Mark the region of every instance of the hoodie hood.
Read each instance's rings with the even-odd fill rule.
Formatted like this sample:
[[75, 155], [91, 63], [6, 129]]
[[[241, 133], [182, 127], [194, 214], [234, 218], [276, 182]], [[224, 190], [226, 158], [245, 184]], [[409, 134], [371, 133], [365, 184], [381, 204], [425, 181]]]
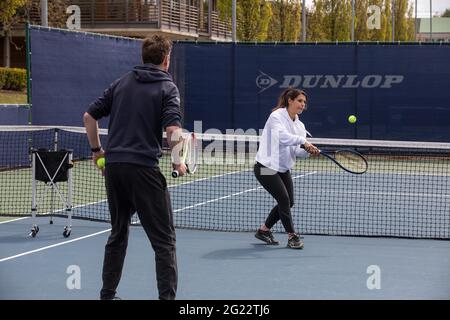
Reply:
[[134, 66], [133, 71], [135, 78], [138, 82], [142, 82], [147, 83], [153, 82], [168, 81], [172, 81], [170, 74], [160, 69], [154, 65], [152, 64], [143, 64], [145, 65]]

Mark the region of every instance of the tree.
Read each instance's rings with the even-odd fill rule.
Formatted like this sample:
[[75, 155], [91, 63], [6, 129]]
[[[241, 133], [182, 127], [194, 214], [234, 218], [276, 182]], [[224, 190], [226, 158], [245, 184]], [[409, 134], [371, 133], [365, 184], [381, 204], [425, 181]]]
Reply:
[[[266, 0], [237, 0], [236, 16], [237, 24], [237, 39], [240, 41], [266, 41], [270, 20], [272, 15], [271, 6]], [[220, 16], [223, 21], [231, 21], [232, 13], [232, 0], [217, 0], [217, 6]]]
[[264, 0], [239, 0], [237, 3], [237, 36], [240, 41], [265, 41], [267, 38], [269, 23], [272, 16], [271, 5]]
[[386, 24], [383, 28], [382, 26], [384, 37], [383, 41], [390, 41], [392, 38], [392, 4], [391, 0], [385, 0], [384, 3], [383, 16], [384, 16], [386, 20]]
[[[217, 9], [219, 13], [219, 16], [222, 21], [230, 22], [231, 24], [232, 16], [232, 0], [217, 0]], [[201, 7], [203, 7], [202, 4]], [[205, 9], [201, 10], [204, 11], [204, 10]], [[204, 13], [205, 12], [201, 13], [204, 14]], [[203, 21], [203, 19], [200, 20]]]
[[406, 37], [405, 41], [414, 41], [416, 38], [416, 32], [415, 23], [416, 23], [413, 12], [414, 8], [412, 5], [410, 5], [408, 11], [406, 19], [407, 27], [407, 32], [406, 30], [407, 38]]
[[308, 27], [308, 39], [314, 41], [349, 41], [351, 34], [351, 0], [313, 0], [313, 10], [310, 16]]
[[[65, 28], [67, 19], [68, 16], [66, 12], [66, 8], [70, 5], [70, 0], [48, 0], [48, 23], [50, 27]], [[41, 19], [41, 11], [40, 0], [27, 0], [29, 12], [33, 12], [37, 13], [35, 17]], [[37, 21], [31, 19], [31, 23], [37, 24], [41, 24], [41, 20]]]
[[367, 13], [368, 7], [369, 5], [367, 0], [361, 0], [359, 1], [355, 1], [355, 40], [364, 41], [368, 40], [370, 36], [369, 34], [369, 30], [367, 26], [367, 21], [368, 17]]
[[5, 68], [10, 66], [10, 54], [9, 56], [10, 48], [10, 43], [16, 46], [12, 40], [10, 33], [12, 26], [16, 23], [17, 11], [24, 7], [26, 3], [26, 0], [3, 0], [0, 3], [0, 22], [1, 30], [3, 30], [4, 36], [4, 43], [3, 45], [5, 50], [4, 63]]
[[441, 17], [450, 17], [450, 8], [447, 8], [443, 14], [442, 13]]
[[408, 4], [408, 0], [395, 0], [395, 41], [411, 41], [415, 39], [414, 30], [414, 23], [412, 11], [412, 6]]
[[333, 13], [334, 17], [331, 23], [332, 33], [332, 41], [351, 41], [351, 20], [352, 22], [351, 13], [352, 7], [351, 0], [343, 0], [341, 1], [333, 1], [334, 8], [333, 9]]
[[406, 10], [404, 10], [405, 0], [395, 0], [394, 3], [394, 19], [395, 23], [394, 28], [395, 26], [394, 33], [395, 41], [401, 41], [401, 38], [405, 38], [406, 25], [404, 21], [404, 19], [401, 19], [402, 15], [406, 15]]
[[309, 15], [308, 23], [307, 28], [307, 37], [308, 41], [323, 41], [328, 37], [326, 30], [324, 27], [325, 20], [327, 14], [325, 6], [325, 1], [321, 0], [313, 0], [313, 6], [312, 10]]
[[272, 41], [285, 41], [289, 42], [298, 41], [301, 29], [301, 19], [300, 21], [301, 13], [301, 4], [299, 0], [290, 1], [288, 0], [273, 0], [271, 7], [272, 11], [272, 15], [269, 26], [270, 34], [269, 32], [267, 40]]
[[325, 19], [324, 27], [326, 27], [328, 31], [327, 30], [329, 40], [334, 41], [347, 41], [351, 40], [351, 0], [326, 0], [327, 15]]
[[[3, 30], [7, 32], [11, 29], [12, 25], [28, 22], [35, 24], [41, 24], [41, 11], [40, 0], [1, 0], [0, 5], [0, 22], [3, 26]], [[69, 4], [69, 0], [52, 0], [48, 2], [48, 18], [49, 26], [54, 27], [65, 28], [67, 17], [66, 9]]]
[[17, 11], [21, 8], [26, 4], [27, 0], [2, 0], [0, 3], [0, 22], [2, 26], [2, 28], [5, 33], [9, 33], [10, 30], [15, 18]]
[[[414, 40], [415, 36], [414, 31], [413, 6], [408, 0], [373, 0], [355, 0], [355, 19], [354, 24], [355, 36], [355, 40], [364, 41], [390, 41], [392, 38], [392, 4], [395, 3], [395, 41], [409, 41]], [[313, 41], [349, 41], [351, 37], [352, 7], [352, 0], [313, 0], [313, 8], [308, 21], [308, 40]], [[368, 24], [369, 19], [373, 19], [375, 15], [380, 22], [379, 28], [369, 29]]]

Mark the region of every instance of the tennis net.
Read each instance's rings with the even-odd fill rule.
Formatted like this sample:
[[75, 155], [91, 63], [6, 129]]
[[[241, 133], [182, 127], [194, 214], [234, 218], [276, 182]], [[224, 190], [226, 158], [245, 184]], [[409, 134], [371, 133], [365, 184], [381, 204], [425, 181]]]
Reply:
[[[294, 206], [292, 210], [294, 224], [300, 233], [311, 234], [394, 237], [450, 239], [450, 144], [443, 143], [329, 139], [310, 139], [316, 146], [329, 151], [341, 148], [351, 148], [365, 155], [369, 164], [369, 170], [363, 175], [352, 175], [340, 169], [325, 157], [313, 157], [298, 160], [292, 172], [294, 184]], [[196, 173], [175, 179], [171, 177], [170, 152], [164, 151], [160, 161], [161, 170], [167, 179], [171, 195], [176, 227], [225, 231], [254, 231], [263, 222], [276, 202], [259, 184], [253, 174], [254, 159], [259, 137], [242, 135], [199, 134], [201, 149], [200, 163]], [[26, 216], [31, 214], [31, 149], [59, 150], [64, 149], [73, 149], [73, 218], [110, 221], [103, 178], [90, 159], [91, 154], [84, 129], [76, 127], [0, 126], [0, 215], [11, 216]], [[65, 212], [58, 202], [52, 209], [51, 193], [45, 183], [38, 183], [38, 214], [42, 215], [52, 213], [63, 216]], [[106, 145], [107, 135], [106, 130], [100, 130], [102, 145]], [[62, 194], [67, 193], [67, 183], [57, 183]], [[273, 231], [283, 231], [282, 225], [278, 222]]]

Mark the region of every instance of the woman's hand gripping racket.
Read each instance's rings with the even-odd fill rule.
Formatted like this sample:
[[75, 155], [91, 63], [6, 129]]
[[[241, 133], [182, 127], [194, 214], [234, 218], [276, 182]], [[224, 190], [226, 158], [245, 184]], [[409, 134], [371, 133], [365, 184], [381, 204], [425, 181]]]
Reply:
[[[199, 154], [199, 147], [197, 139], [195, 133], [191, 133], [185, 137], [182, 142], [180, 153], [179, 161], [185, 164], [187, 169], [187, 174], [194, 174], [197, 169], [198, 160]], [[172, 178], [176, 178], [180, 176], [178, 170], [172, 170]], [[171, 162], [176, 163], [173, 157]]]
[[[332, 152], [327, 152], [319, 149], [319, 154], [327, 158], [332, 161], [338, 166], [342, 169], [350, 173], [355, 174], [362, 174], [366, 172], [368, 168], [368, 163], [364, 156], [357, 152], [353, 150], [347, 149], [339, 149]], [[309, 146], [306, 147], [302, 144], [302, 148], [309, 152], [308, 149]]]

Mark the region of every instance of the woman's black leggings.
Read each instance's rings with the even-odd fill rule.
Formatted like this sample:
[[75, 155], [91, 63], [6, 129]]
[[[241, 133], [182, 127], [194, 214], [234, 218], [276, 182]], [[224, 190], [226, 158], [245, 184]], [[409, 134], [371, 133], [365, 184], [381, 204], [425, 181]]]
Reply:
[[254, 167], [254, 173], [257, 179], [260, 183], [272, 196], [277, 202], [277, 204], [271, 211], [264, 224], [270, 229], [279, 221], [280, 219], [287, 233], [291, 233], [295, 232], [290, 209], [294, 204], [293, 195], [293, 183], [290, 171], [283, 173], [277, 172], [264, 166], [257, 162]]

